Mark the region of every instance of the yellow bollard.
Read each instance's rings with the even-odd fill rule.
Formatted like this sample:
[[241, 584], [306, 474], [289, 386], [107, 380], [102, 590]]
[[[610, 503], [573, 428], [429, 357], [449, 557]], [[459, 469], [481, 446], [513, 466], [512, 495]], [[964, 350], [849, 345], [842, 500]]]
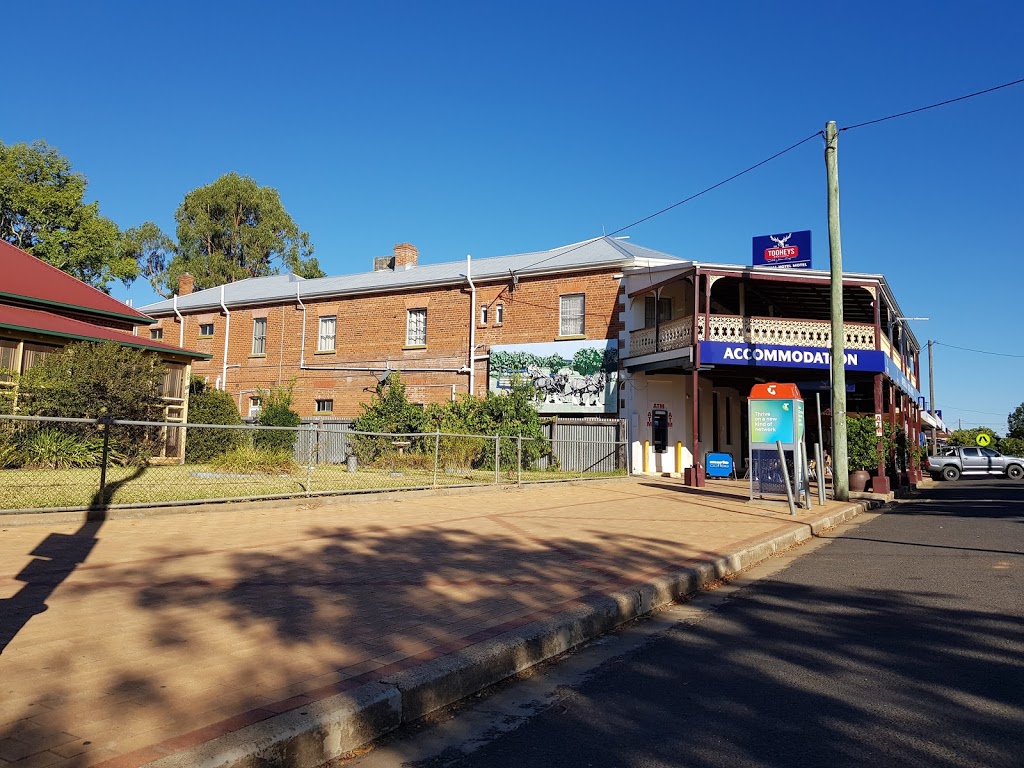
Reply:
[[681, 475], [683, 473], [682, 464], [682, 456], [683, 446], [681, 442], [677, 441], [675, 448], [675, 471]]
[[648, 473], [649, 469], [649, 461], [650, 441], [648, 440], [643, 442], [642, 469], [643, 473]]

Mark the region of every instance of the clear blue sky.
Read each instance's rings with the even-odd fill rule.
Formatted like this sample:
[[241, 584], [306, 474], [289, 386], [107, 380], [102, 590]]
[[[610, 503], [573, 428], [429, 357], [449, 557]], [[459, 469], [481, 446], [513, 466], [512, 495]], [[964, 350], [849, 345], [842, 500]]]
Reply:
[[[823, 128], [829, 118], [844, 126], [925, 105], [1024, 77], [1024, 6], [1018, 2], [644, 2], [262, 2], [37, 2], [4, 8], [8, 45], [0, 140], [9, 143], [46, 139], [89, 179], [88, 194], [122, 229], [152, 219], [173, 236], [175, 210], [187, 192], [233, 170], [276, 188], [299, 227], [309, 232], [322, 266], [331, 274], [363, 271], [399, 241], [417, 244], [423, 263], [546, 249], [613, 231], [703, 189]], [[912, 325], [919, 339], [1019, 356], [1003, 357], [935, 347], [936, 399], [948, 422], [1006, 428], [1006, 414], [1024, 400], [1024, 328], [1021, 311], [1023, 269], [1024, 85], [927, 112], [842, 134], [839, 153], [844, 267], [886, 275], [906, 315], [932, 318]], [[821, 142], [816, 139], [743, 178], [627, 232], [635, 242], [686, 258], [749, 264], [751, 236], [795, 229], [813, 229], [816, 267], [828, 268], [824, 162]], [[142, 282], [113, 293], [142, 305], [155, 297]]]

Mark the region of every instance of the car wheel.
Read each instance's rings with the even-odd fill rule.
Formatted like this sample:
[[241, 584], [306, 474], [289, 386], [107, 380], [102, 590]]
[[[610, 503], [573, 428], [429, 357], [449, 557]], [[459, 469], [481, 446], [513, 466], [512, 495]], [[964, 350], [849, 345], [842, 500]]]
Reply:
[[1024, 467], [1017, 465], [1010, 465], [1006, 471], [1007, 477], [1013, 480], [1020, 480], [1024, 475]]
[[942, 478], [948, 481], [953, 481], [958, 480], [961, 474], [960, 469], [954, 466], [948, 466], [942, 469]]

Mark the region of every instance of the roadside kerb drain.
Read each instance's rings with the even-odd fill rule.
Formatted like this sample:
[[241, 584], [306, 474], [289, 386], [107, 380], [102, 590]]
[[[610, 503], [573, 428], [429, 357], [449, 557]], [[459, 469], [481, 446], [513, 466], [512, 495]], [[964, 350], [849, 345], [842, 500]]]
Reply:
[[261, 721], [146, 764], [150, 768], [310, 768], [335, 759], [433, 711], [456, 702], [697, 590], [706, 584], [735, 574], [882, 504], [875, 502], [859, 502], [811, 520], [786, 533], [775, 535], [731, 553], [656, 578], [626, 590], [588, 600], [586, 604], [399, 673]]

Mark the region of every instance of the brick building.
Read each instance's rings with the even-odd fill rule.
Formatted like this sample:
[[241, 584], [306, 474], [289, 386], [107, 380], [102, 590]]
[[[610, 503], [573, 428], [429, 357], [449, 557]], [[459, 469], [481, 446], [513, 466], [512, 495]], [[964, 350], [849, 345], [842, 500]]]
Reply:
[[[419, 265], [417, 248], [407, 243], [396, 245], [392, 256], [374, 259], [372, 272], [312, 279], [283, 275], [249, 279], [193, 293], [191, 276], [183, 276], [176, 297], [141, 308], [158, 323], [140, 331], [157, 340], [199, 350], [211, 359], [194, 363], [193, 372], [236, 396], [242, 416], [254, 414], [260, 405], [258, 391], [294, 382], [295, 408], [304, 417], [357, 415], [377, 383], [388, 371], [400, 371], [412, 402], [442, 402], [468, 392], [480, 395], [506, 381], [487, 366], [493, 349], [510, 353], [536, 347], [568, 361], [587, 343], [617, 351], [625, 343], [623, 271], [680, 263], [677, 258], [618, 239], [603, 237], [542, 252]], [[613, 384], [600, 380], [610, 395], [603, 400], [582, 391], [595, 388], [593, 377], [562, 375], [556, 392], [552, 372], [525, 366], [516, 370], [552, 383], [546, 409], [550, 413], [618, 413], [618, 403]]]

